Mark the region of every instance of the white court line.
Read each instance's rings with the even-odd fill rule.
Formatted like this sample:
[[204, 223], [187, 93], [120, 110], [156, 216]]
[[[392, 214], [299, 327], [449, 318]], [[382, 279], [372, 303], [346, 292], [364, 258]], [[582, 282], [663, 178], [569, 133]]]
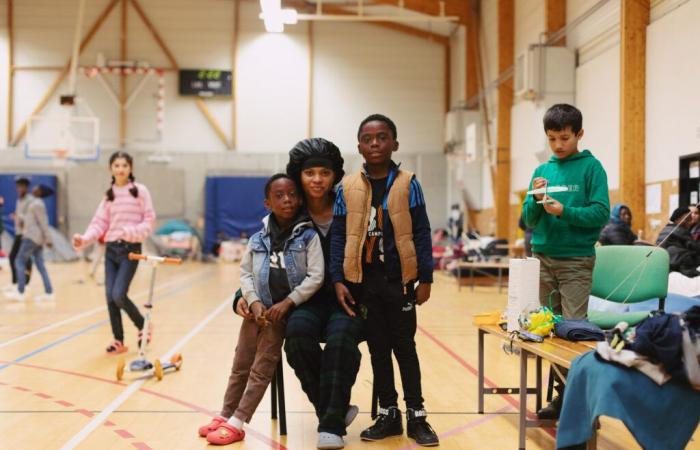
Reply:
[[[54, 329], [100, 312], [106, 310], [106, 306], [102, 306], [84, 312], [77, 315], [38, 329], [28, 333], [17, 336], [4, 342], [0, 343], [0, 349], [10, 345], [24, 340]], [[154, 290], [154, 295], [176, 284], [187, 282], [200, 276], [207, 269], [204, 269], [184, 279], [175, 280], [161, 284]], [[148, 289], [146, 289], [134, 295], [134, 299], [148, 295]]]
[[[132, 383], [118, 396], [97, 415], [82, 429], [77, 433], [65, 444], [61, 448], [61, 450], [72, 450], [83, 441], [97, 428], [132, 395], [141, 388], [147, 379], [141, 378]], [[193, 337], [197, 334], [226, 307], [230, 307], [232, 296], [229, 296], [187, 334], [183, 337], [164, 355], [159, 359], [167, 361]]]

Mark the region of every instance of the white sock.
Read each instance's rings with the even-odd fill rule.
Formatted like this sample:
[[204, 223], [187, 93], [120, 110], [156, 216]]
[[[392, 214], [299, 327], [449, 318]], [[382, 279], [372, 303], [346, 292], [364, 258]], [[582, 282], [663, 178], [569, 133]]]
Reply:
[[243, 430], [243, 421], [234, 416], [232, 416], [228, 419], [227, 423], [231, 425], [239, 430]]

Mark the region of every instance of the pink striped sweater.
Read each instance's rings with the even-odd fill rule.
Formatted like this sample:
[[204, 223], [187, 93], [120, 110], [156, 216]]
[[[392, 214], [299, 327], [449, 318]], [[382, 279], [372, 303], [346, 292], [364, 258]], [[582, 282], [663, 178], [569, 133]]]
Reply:
[[82, 238], [84, 242], [83, 246], [90, 244], [104, 235], [106, 243], [121, 240], [135, 243], [144, 241], [152, 232], [156, 216], [149, 191], [143, 184], [133, 183], [138, 189], [138, 197], [134, 198], [128, 190], [132, 187], [131, 183], [125, 186], [113, 186], [114, 202], [103, 199]]

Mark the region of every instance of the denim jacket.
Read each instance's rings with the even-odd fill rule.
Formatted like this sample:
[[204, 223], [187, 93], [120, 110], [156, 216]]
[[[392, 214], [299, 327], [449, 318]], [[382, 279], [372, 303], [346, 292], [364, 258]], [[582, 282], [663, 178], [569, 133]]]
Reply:
[[[311, 220], [297, 223], [285, 244], [283, 253], [286, 272], [291, 290], [289, 297], [297, 305], [306, 301], [323, 285], [324, 277], [324, 260], [320, 238], [313, 227]], [[241, 263], [241, 286], [243, 297], [249, 305], [259, 300], [268, 308], [273, 305], [272, 296], [270, 292], [269, 283], [271, 244], [269, 226], [269, 215], [263, 219], [263, 229], [254, 234], [249, 241]]]

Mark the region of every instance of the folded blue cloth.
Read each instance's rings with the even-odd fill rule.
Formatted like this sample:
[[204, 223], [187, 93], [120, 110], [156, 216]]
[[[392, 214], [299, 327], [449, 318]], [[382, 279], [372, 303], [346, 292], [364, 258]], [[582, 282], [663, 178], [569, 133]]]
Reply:
[[572, 341], [605, 341], [605, 335], [600, 327], [586, 320], [563, 320], [555, 325], [555, 333], [557, 337]]

